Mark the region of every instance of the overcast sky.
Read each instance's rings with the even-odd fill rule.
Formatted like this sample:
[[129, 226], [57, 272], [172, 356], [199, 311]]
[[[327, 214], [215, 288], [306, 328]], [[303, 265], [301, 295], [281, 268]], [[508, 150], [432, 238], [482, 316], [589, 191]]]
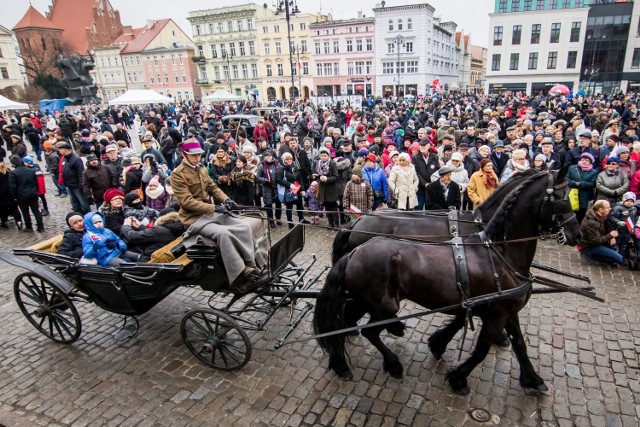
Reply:
[[[191, 28], [186, 18], [189, 11], [205, 9], [218, 5], [235, 5], [251, 3], [246, 0], [215, 0], [210, 2], [198, 0], [110, 0], [114, 8], [120, 11], [122, 24], [137, 27], [144, 25], [147, 19], [157, 19], [170, 17], [191, 36]], [[487, 46], [489, 20], [488, 13], [493, 11], [494, 0], [430, 0], [426, 2], [436, 8], [436, 16], [441, 16], [444, 21], [455, 21], [458, 25], [458, 29], [471, 34], [471, 44]], [[356, 17], [360, 9], [367, 16], [373, 16], [372, 8], [379, 1], [357, 0], [348, 1], [342, 0], [298, 0], [298, 7], [305, 12], [317, 12], [321, 8], [323, 13], [331, 13], [335, 19], [347, 19]], [[29, 0], [3, 0], [0, 24], [10, 29], [22, 18], [29, 5]], [[34, 7], [44, 14], [52, 0], [30, 0]], [[387, 6], [422, 3], [419, 0], [387, 0]], [[272, 0], [255, 0], [259, 4], [272, 4]]]

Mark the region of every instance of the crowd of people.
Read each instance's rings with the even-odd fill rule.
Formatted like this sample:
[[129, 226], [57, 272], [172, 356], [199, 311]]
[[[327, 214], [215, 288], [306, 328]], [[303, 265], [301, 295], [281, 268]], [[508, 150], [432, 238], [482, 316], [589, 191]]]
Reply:
[[[64, 253], [96, 259], [102, 265], [114, 265], [123, 260], [148, 258], [152, 247], [145, 247], [152, 232], [154, 245], [172, 240], [204, 213], [213, 213], [213, 201], [233, 203], [233, 207], [261, 207], [266, 211], [270, 227], [294, 226], [294, 212], [299, 222], [337, 228], [366, 213], [384, 206], [405, 210], [474, 209], [514, 175], [531, 168], [539, 170], [567, 170], [571, 203], [583, 228], [582, 254], [597, 261], [620, 263], [636, 256], [640, 234], [636, 200], [640, 195], [640, 150], [636, 96], [620, 94], [595, 97], [507, 95], [482, 97], [455, 94], [427, 96], [404, 100], [367, 98], [359, 108], [338, 104], [321, 108], [302, 101], [286, 105], [296, 113], [294, 121], [277, 111], [260, 119], [255, 129], [246, 129], [232, 122], [225, 128], [221, 123], [225, 115], [250, 110], [254, 103], [227, 103], [208, 108], [195, 102], [161, 107], [80, 108], [74, 115], [67, 111], [6, 115], [0, 118], [4, 147], [0, 148], [0, 226], [7, 228], [10, 215], [18, 227], [32, 232], [34, 219], [38, 231], [44, 231], [43, 216], [48, 215], [45, 178], [48, 173], [57, 197], [68, 197], [72, 210], [69, 214]], [[137, 150], [132, 135], [138, 136], [142, 146]]]

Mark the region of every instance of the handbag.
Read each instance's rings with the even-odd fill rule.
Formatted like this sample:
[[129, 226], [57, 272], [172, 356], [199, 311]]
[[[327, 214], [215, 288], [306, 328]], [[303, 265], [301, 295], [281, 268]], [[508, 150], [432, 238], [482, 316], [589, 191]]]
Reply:
[[144, 194], [142, 188], [137, 188], [139, 189], [133, 189], [129, 192], [132, 193], [134, 193], [138, 195], [140, 199], [140, 200], [144, 202]]
[[577, 188], [573, 188], [569, 191], [568, 196], [569, 200], [571, 204], [571, 207], [573, 211], [577, 211], [580, 209], [579, 202], [579, 191]]
[[382, 190], [373, 190], [374, 194], [374, 198], [379, 199], [384, 199], [385, 197], [385, 192]]
[[286, 190], [284, 194], [284, 202], [286, 203], [293, 202], [297, 201], [299, 196], [295, 193], [290, 190]]

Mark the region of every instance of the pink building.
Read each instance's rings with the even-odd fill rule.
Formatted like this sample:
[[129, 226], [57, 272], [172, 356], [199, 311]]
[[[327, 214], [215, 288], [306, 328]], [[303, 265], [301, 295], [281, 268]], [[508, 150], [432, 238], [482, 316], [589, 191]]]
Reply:
[[360, 12], [357, 19], [339, 20], [315, 23], [310, 24], [311, 42], [311, 49], [313, 53], [314, 92], [319, 96], [355, 95], [370, 96], [375, 96], [374, 41], [374, 34], [375, 18], [369, 18], [362, 16]]

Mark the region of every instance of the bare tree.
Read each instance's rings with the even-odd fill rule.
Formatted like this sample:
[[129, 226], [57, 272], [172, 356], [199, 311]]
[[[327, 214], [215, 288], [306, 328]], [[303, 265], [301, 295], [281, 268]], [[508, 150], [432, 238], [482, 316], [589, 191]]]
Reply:
[[61, 73], [54, 63], [62, 56], [66, 56], [74, 53], [73, 49], [69, 43], [61, 39], [58, 34], [43, 32], [36, 36], [24, 38], [18, 38], [18, 42], [20, 51], [19, 56], [22, 60], [23, 66], [28, 77], [29, 81], [33, 81], [37, 75], [52, 75], [60, 79]]

